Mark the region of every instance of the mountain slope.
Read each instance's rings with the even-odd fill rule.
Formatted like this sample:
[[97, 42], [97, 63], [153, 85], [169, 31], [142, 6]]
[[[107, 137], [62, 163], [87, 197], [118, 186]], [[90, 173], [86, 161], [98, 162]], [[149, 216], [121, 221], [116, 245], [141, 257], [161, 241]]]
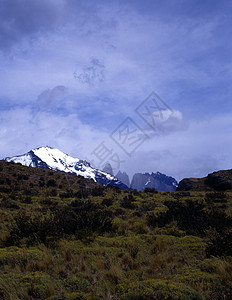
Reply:
[[177, 190], [182, 191], [187, 191], [191, 190], [200, 191], [205, 191], [210, 190], [221, 191], [232, 190], [232, 170], [223, 170], [215, 172], [214, 172], [207, 175], [207, 177], [201, 178], [185, 178], [179, 182], [179, 184]]
[[115, 177], [105, 172], [92, 168], [90, 164], [87, 161], [72, 157], [68, 155], [57, 149], [46, 146], [47, 147], [42, 147], [32, 150], [25, 154], [17, 156], [4, 158], [8, 162], [19, 163], [26, 166], [48, 169], [70, 173], [77, 175], [80, 175], [86, 178], [92, 179], [96, 182], [100, 183], [103, 185], [111, 185], [116, 186], [122, 189], [128, 189], [128, 187], [121, 182]]

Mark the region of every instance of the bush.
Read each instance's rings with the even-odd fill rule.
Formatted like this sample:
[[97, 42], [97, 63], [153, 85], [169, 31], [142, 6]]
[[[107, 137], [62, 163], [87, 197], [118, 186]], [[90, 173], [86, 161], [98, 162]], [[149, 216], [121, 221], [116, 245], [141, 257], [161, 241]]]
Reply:
[[172, 300], [176, 299], [177, 300], [181, 299], [190, 300], [199, 300], [203, 299], [199, 293], [192, 288], [180, 283], [178, 283], [162, 280], [158, 280], [153, 279], [139, 282], [128, 282], [122, 285], [118, 285], [118, 289], [120, 297], [120, 299], [131, 300]]
[[25, 188], [24, 191], [24, 195], [31, 196], [35, 196], [39, 194], [39, 190], [36, 188], [31, 188], [29, 189]]
[[22, 201], [24, 203], [28, 204], [32, 203], [32, 198], [29, 196], [25, 197]]
[[91, 194], [93, 196], [103, 196], [104, 194], [104, 188], [102, 187], [98, 187], [91, 189], [90, 195]]
[[39, 186], [42, 187], [46, 186], [45, 185], [45, 184], [44, 180], [40, 180], [39, 182]]
[[177, 226], [182, 230], [184, 230], [189, 234], [195, 234], [204, 235], [205, 231], [209, 229], [215, 228], [219, 232], [223, 232], [224, 230], [232, 225], [232, 218], [227, 216], [225, 212], [213, 207], [211, 211], [206, 211], [204, 203], [197, 201], [192, 201], [188, 200], [183, 203], [179, 201], [167, 201], [163, 203], [169, 208], [166, 212], [161, 213], [157, 216], [153, 214], [149, 214], [147, 218], [148, 225], [155, 227], [157, 226], [162, 227], [170, 223], [174, 220], [177, 222]]
[[1, 208], [6, 209], [10, 208], [15, 209], [19, 209], [19, 205], [18, 207], [17, 202], [9, 198], [4, 197], [1, 202], [0, 205]]
[[129, 196], [125, 196], [120, 202], [120, 205], [124, 208], [132, 209], [136, 208], [136, 205], [135, 205], [131, 202], [135, 200], [134, 199], [132, 195], [127, 195]]
[[23, 279], [24, 285], [27, 287], [29, 299], [46, 299], [53, 295], [54, 295], [54, 284], [52, 281], [51, 277], [47, 274], [46, 274], [39, 272], [34, 272], [24, 276]]
[[0, 187], [0, 192], [5, 193], [11, 193], [12, 190], [10, 190], [12, 189], [7, 186], [4, 185]]
[[144, 190], [145, 193], [154, 193], [152, 194], [158, 193], [158, 190], [157, 192], [155, 188], [150, 188], [146, 187]]
[[206, 253], [207, 257], [214, 256], [232, 256], [232, 231], [227, 232], [222, 234], [217, 233], [211, 240], [212, 241], [208, 242], [206, 249]]
[[70, 189], [69, 188], [66, 192], [62, 193], [60, 193], [60, 197], [61, 199], [66, 198], [72, 198], [74, 195], [72, 190]]
[[95, 232], [101, 233], [105, 232], [112, 231], [112, 212], [100, 208], [100, 206], [93, 204], [89, 201], [78, 201], [76, 200], [68, 206], [60, 207], [54, 206], [50, 215], [46, 216], [38, 212], [35, 216], [29, 216], [21, 213], [17, 215], [10, 231], [10, 235], [6, 243], [8, 246], [15, 245], [20, 245], [20, 241], [24, 238], [27, 238], [27, 243], [30, 245], [40, 242], [47, 244], [53, 240], [61, 238], [67, 235], [76, 235], [77, 237], [81, 237], [81, 233], [84, 229], [85, 235]]
[[28, 180], [29, 179], [29, 175], [25, 174], [18, 174], [17, 178], [19, 179], [17, 180]]
[[86, 199], [91, 193], [90, 190], [83, 188], [82, 188], [77, 192], [75, 193], [75, 197]]
[[103, 206], [107, 206], [108, 207], [112, 205], [113, 204], [113, 200], [111, 199], [105, 198], [104, 200], [103, 198], [102, 204]]
[[26, 293], [15, 281], [10, 278], [2, 276], [1, 278], [0, 276], [0, 299], [5, 300], [24, 299], [26, 299]]
[[58, 190], [54, 188], [50, 191], [49, 195], [50, 193], [50, 196], [55, 197], [56, 197], [58, 193], [57, 191]]
[[47, 186], [48, 187], [56, 187], [56, 181], [54, 179], [50, 179], [49, 181], [48, 179]]
[[5, 179], [7, 185], [11, 186], [9, 185], [11, 185], [11, 180], [8, 178]]
[[226, 198], [226, 194], [223, 192], [209, 192], [211, 193], [206, 193], [206, 197], [205, 199], [208, 204], [219, 203], [225, 203], [227, 202]]

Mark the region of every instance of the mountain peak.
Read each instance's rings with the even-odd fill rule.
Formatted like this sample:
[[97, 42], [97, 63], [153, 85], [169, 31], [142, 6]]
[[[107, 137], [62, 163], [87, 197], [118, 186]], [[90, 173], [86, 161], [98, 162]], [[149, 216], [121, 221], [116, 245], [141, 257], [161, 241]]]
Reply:
[[133, 176], [130, 187], [133, 189], [139, 190], [143, 190], [146, 188], [154, 188], [159, 191], [175, 191], [177, 187], [178, 183], [177, 182], [174, 178], [158, 172], [154, 173], [153, 171], [151, 174], [147, 173], [137, 173]]
[[103, 171], [112, 175], [114, 175], [113, 172], [113, 170], [111, 164], [108, 162], [104, 165], [103, 170]]
[[25, 154], [17, 156], [4, 158], [6, 161], [10, 162], [10, 161], [21, 164], [26, 166], [43, 168], [72, 173], [76, 175], [80, 175], [86, 178], [92, 179], [104, 185], [112, 185], [117, 186], [123, 189], [127, 189], [128, 187], [122, 183], [115, 177], [110, 174], [97, 169], [92, 168], [90, 164], [86, 161], [74, 158], [63, 152], [58, 149], [53, 148], [49, 146], [44, 146], [32, 150]]

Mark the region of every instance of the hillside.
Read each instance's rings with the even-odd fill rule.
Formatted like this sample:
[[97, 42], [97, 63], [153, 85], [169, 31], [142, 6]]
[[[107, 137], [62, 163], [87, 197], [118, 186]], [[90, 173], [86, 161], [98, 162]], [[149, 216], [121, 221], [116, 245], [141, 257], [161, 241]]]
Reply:
[[159, 299], [231, 299], [232, 289], [232, 192], [193, 191], [187, 192], [157, 192], [150, 188], [143, 192], [124, 190], [110, 186], [104, 187], [92, 180], [71, 174], [52, 170], [28, 167], [17, 164], [0, 161], [0, 263], [1, 267], [0, 282], [0, 299], [12, 300], [21, 299]]
[[177, 188], [177, 190], [182, 191], [188, 191], [192, 190], [199, 191], [221, 191], [232, 190], [232, 170], [222, 170], [220, 171], [214, 172], [207, 175], [207, 177], [201, 178], [185, 178], [179, 182], [179, 184]]

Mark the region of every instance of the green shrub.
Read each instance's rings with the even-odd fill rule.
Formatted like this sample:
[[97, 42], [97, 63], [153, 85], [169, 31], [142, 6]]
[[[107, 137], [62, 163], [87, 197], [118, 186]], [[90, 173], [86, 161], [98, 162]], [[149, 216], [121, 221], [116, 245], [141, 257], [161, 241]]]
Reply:
[[51, 277], [47, 274], [39, 272], [34, 272], [23, 276], [22, 281], [24, 285], [27, 289], [28, 295], [30, 298], [28, 299], [45, 299], [55, 294], [55, 289], [56, 283], [52, 281]]
[[15, 220], [10, 231], [10, 235], [6, 243], [7, 246], [20, 245], [20, 239], [27, 238], [28, 245], [32, 245], [36, 242], [41, 242], [46, 244], [53, 240], [61, 238], [67, 235], [75, 235], [78, 237], [82, 237], [82, 231], [86, 235], [96, 232], [101, 233], [108, 232], [113, 230], [112, 223], [112, 212], [105, 209], [100, 209], [100, 206], [94, 204], [89, 201], [79, 201], [77, 200], [72, 202], [69, 206], [54, 206], [50, 214], [46, 216], [42, 213], [38, 213], [32, 216], [21, 213], [15, 216]]
[[87, 292], [91, 291], [91, 285], [87, 280], [83, 278], [79, 278], [73, 275], [71, 276], [69, 276], [65, 281], [65, 285], [71, 292], [78, 291]]
[[224, 233], [220, 234], [218, 233], [213, 237], [211, 239], [208, 243], [206, 249], [206, 253], [207, 257], [214, 256], [232, 256], [232, 231], [231, 231]]
[[192, 288], [180, 283], [170, 282], [172, 281], [158, 280], [153, 279], [139, 282], [127, 282], [123, 284], [117, 286], [118, 293], [121, 299], [130, 300], [170, 300], [178, 299], [189, 300], [199, 300], [203, 299], [199, 293]]
[[206, 230], [215, 228], [219, 232], [223, 232], [224, 230], [232, 225], [232, 218], [227, 216], [225, 212], [215, 207], [213, 207], [210, 211], [206, 210], [205, 204], [203, 202], [186, 200], [185, 203], [178, 201], [165, 201], [163, 204], [169, 208], [166, 212], [161, 212], [158, 216], [153, 213], [148, 215], [147, 220], [149, 226], [157, 227], [156, 226], [162, 227], [170, 223], [174, 220], [177, 222], [177, 226], [182, 230], [185, 230], [187, 234], [192, 235], [204, 235]]
[[7, 248], [0, 248], [0, 265], [8, 265], [17, 266], [24, 265], [28, 262], [32, 260], [33, 262], [36, 261], [41, 261], [43, 257], [43, 253], [40, 250], [36, 249], [23, 249], [16, 247], [9, 247]]
[[19, 285], [18, 286], [18, 282], [12, 279], [7, 276], [1, 276], [0, 279], [0, 299], [3, 300], [12, 300], [23, 299], [27, 299], [27, 294], [25, 290]]
[[57, 185], [55, 180], [54, 179], [50, 179], [49, 181], [48, 179], [47, 186], [48, 187], [56, 187], [56, 185]]

